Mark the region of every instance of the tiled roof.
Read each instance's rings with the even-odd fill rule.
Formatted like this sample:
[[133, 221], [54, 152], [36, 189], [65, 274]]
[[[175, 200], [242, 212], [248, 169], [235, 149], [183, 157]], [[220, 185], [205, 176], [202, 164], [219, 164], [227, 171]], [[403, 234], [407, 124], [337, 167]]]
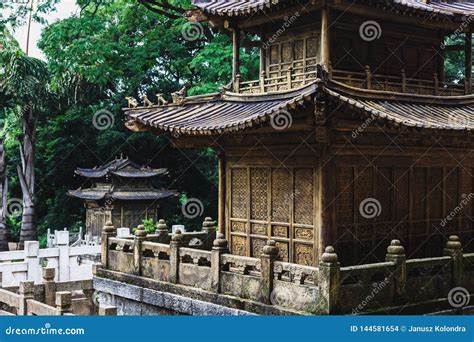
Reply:
[[305, 104], [312, 103], [317, 92], [322, 90], [329, 101], [336, 101], [361, 111], [377, 119], [408, 127], [415, 127], [431, 129], [456, 130], [474, 130], [474, 96], [436, 96], [405, 94], [352, 88], [336, 82], [330, 81], [324, 84], [317, 81], [297, 90], [271, 95], [266, 94], [249, 96], [223, 93], [219, 98], [208, 101], [201, 101], [199, 97], [189, 100], [182, 105], [175, 105], [130, 109], [123, 110], [130, 121], [160, 132], [167, 132], [179, 135], [208, 135], [234, 132], [248, 129], [253, 126], [268, 124], [269, 118], [280, 111], [293, 110]]
[[90, 188], [88, 189], [69, 190], [68, 195], [70, 196], [85, 200], [100, 200], [108, 198], [119, 200], [156, 200], [170, 197], [176, 195], [176, 192], [171, 190], [140, 190], [132, 191], [134, 190], [127, 191], [123, 190], [115, 191], [111, 187], [109, 190]]
[[396, 126], [400, 126], [429, 129], [462, 131], [474, 131], [474, 96], [444, 97], [419, 96], [411, 97], [401, 94], [396, 95], [384, 92], [368, 91], [361, 91], [357, 92], [352, 89], [349, 91], [344, 85], [338, 85], [333, 82], [333, 86], [325, 87], [325, 92], [329, 95], [332, 101], [337, 101], [376, 119], [385, 121]]
[[120, 177], [137, 178], [141, 178], [152, 177], [168, 173], [167, 172], [167, 169], [154, 169], [147, 167], [142, 167], [126, 158], [118, 158], [101, 166], [92, 169], [80, 168], [76, 169], [76, 173], [84, 177], [91, 178], [101, 178], [109, 174], [112, 174]]
[[[414, 12], [423, 13], [430, 15], [437, 14], [447, 16], [465, 16], [474, 14], [474, 4], [470, 2], [436, 3], [432, 2], [427, 4], [417, 0], [362, 0], [360, 1], [346, 1], [350, 4], [359, 3], [381, 8], [391, 11], [401, 11], [406, 14]], [[247, 16], [266, 11], [273, 10], [292, 2], [287, 0], [193, 0], [194, 5], [209, 14], [221, 16]], [[300, 3], [295, 1], [294, 3]]]
[[215, 134], [239, 131], [267, 121], [274, 114], [302, 104], [312, 100], [311, 96], [316, 92], [316, 81], [300, 89], [278, 94], [246, 96], [228, 93], [209, 99], [209, 97], [197, 97], [188, 99], [181, 105], [158, 106], [133, 109], [123, 109], [128, 119], [158, 130], [175, 134]]

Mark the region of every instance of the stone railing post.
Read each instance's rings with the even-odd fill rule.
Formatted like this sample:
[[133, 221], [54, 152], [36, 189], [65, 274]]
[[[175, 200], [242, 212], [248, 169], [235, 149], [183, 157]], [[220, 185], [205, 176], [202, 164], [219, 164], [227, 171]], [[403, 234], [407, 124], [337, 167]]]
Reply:
[[116, 233], [115, 229], [111, 221], [107, 221], [105, 227], [104, 225], [103, 230], [101, 236], [101, 261], [102, 265], [106, 268], [108, 267], [108, 241], [110, 237], [115, 237]]
[[179, 249], [183, 243], [183, 238], [182, 234], [180, 230], [176, 230], [175, 234], [172, 236], [170, 244], [170, 263], [169, 278], [169, 282], [177, 284], [179, 281], [179, 261], [180, 263]]
[[98, 315], [101, 316], [117, 316], [117, 307], [113, 306], [99, 306], [98, 311]]
[[261, 296], [260, 300], [266, 304], [271, 304], [271, 294], [273, 290], [274, 270], [274, 261], [278, 258], [279, 250], [274, 240], [268, 240], [266, 244], [263, 248], [261, 256]]
[[135, 235], [133, 247], [134, 265], [134, 273], [137, 275], [141, 275], [141, 271], [142, 265], [141, 267], [142, 247], [142, 242], [146, 240], [147, 234], [144, 225], [140, 225], [136, 228], [135, 233]]
[[213, 244], [214, 239], [215, 241], [217, 229], [215, 220], [214, 222], [211, 217], [206, 217], [202, 225], [202, 231], [206, 233], [206, 235], [204, 243], [204, 248], [207, 250], [211, 250]]
[[459, 237], [455, 235], [450, 235], [445, 247], [444, 252], [444, 256], [451, 256], [452, 260], [452, 280], [453, 284], [452, 287], [459, 287], [463, 286], [463, 272], [464, 274], [463, 265], [463, 260], [462, 245]]
[[71, 292], [65, 291], [61, 291], [56, 293], [56, 298], [55, 303], [58, 310], [58, 315], [61, 315], [68, 314], [72, 313], [72, 296]]
[[45, 291], [45, 302], [47, 305], [54, 306], [55, 304], [56, 285], [55, 280], [55, 268], [43, 268], [42, 271], [43, 282]]
[[69, 232], [65, 230], [61, 231], [55, 231], [56, 237], [56, 242], [59, 254], [58, 267], [58, 280], [62, 282], [70, 280], [69, 257]]
[[327, 246], [324, 253], [322, 255], [319, 264], [319, 280], [320, 296], [321, 314], [332, 314], [336, 312], [338, 308], [340, 283], [340, 265], [337, 254], [332, 246]]
[[216, 238], [213, 243], [211, 254], [211, 290], [216, 293], [219, 293], [221, 288], [220, 283], [221, 261], [221, 255], [228, 252], [228, 243], [223, 234], [218, 233]]
[[19, 285], [19, 289], [20, 301], [17, 313], [17, 315], [22, 316], [27, 315], [27, 301], [30, 299], [34, 299], [34, 282], [32, 281], [20, 281]]
[[39, 241], [26, 241], [24, 245], [25, 260], [27, 264], [27, 280], [32, 281], [38, 284], [39, 280], [40, 269], [39, 262], [38, 256], [39, 257]]
[[400, 241], [395, 239], [396, 240], [392, 240], [390, 245], [387, 249], [387, 253], [385, 259], [386, 262], [394, 262], [395, 266], [395, 270], [393, 274], [394, 288], [394, 297], [395, 302], [400, 302], [404, 300], [405, 294], [405, 288], [407, 277], [406, 263], [406, 259], [405, 250]]
[[162, 243], [167, 244], [170, 242], [169, 235], [169, 231], [165, 220], [164, 219], [160, 219], [156, 225], [156, 229], [155, 234], [158, 235], [158, 243]]

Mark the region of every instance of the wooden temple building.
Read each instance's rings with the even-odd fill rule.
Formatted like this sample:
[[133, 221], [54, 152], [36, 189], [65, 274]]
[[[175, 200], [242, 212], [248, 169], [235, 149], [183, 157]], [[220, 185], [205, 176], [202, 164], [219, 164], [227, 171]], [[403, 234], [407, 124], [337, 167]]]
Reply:
[[155, 169], [140, 166], [129, 159], [120, 157], [99, 167], [90, 169], [80, 168], [76, 169], [77, 174], [87, 179], [88, 187], [68, 191], [70, 196], [83, 200], [86, 208], [86, 232], [94, 236], [100, 236], [104, 225], [107, 221], [111, 221], [117, 227], [125, 227], [134, 228], [141, 224], [144, 219], [151, 219], [157, 222], [159, 210], [163, 200], [176, 195], [176, 191], [161, 189], [155, 189], [152, 182], [155, 177], [163, 176], [168, 173], [167, 168]]
[[[334, 246], [343, 265], [382, 261], [391, 239], [399, 239], [406, 248], [407, 258], [439, 255], [449, 235], [457, 234], [466, 250], [474, 250], [473, 235], [474, 99], [472, 92], [472, 32], [474, 25], [474, 4], [470, 2], [397, 0], [376, 1], [316, 0], [264, 0], [238, 1], [194, 0], [196, 8], [188, 14], [190, 20], [207, 22], [209, 26], [233, 34], [233, 82], [216, 94], [188, 97], [174, 96], [172, 104], [126, 108], [127, 127], [134, 131], [148, 131], [154, 134], [170, 134], [176, 148], [213, 147], [219, 152], [219, 209], [218, 228], [229, 242], [230, 253], [258, 258], [268, 239], [276, 240], [280, 261], [316, 266], [326, 246]], [[260, 79], [243, 81], [240, 76], [240, 50], [249, 45], [260, 47]], [[445, 74], [445, 55], [456, 50], [464, 56], [465, 64], [457, 83], [448, 83]], [[107, 191], [88, 190], [70, 193], [93, 203], [103, 199]], [[87, 177], [124, 176], [108, 167], [80, 172]], [[157, 171], [134, 170], [126, 176], [139, 174], [158, 175]], [[449, 36], [463, 40], [461, 45], [445, 45]], [[123, 207], [111, 215], [115, 221], [125, 217]], [[126, 196], [113, 196], [118, 200], [131, 200]], [[160, 198], [170, 194], [152, 191]], [[261, 37], [249, 43], [249, 37]], [[128, 225], [121, 220], [116, 226]]]

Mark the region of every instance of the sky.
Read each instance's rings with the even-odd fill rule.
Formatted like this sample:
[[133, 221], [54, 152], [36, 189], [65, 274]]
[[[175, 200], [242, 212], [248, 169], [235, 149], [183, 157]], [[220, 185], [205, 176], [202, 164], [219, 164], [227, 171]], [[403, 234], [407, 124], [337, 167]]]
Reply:
[[[56, 11], [43, 17], [48, 21], [49, 25], [50, 24], [58, 20], [66, 18], [77, 12], [78, 8], [75, 3], [75, 0], [61, 0], [56, 7]], [[29, 54], [30, 56], [38, 58], [45, 59], [45, 58], [41, 51], [37, 48], [37, 43], [40, 38], [44, 26], [40, 24], [33, 22], [31, 28]], [[15, 33], [15, 36], [24, 51], [26, 47], [27, 27], [26, 25], [17, 30]], [[37, 0], [33, 0], [36, 2]]]

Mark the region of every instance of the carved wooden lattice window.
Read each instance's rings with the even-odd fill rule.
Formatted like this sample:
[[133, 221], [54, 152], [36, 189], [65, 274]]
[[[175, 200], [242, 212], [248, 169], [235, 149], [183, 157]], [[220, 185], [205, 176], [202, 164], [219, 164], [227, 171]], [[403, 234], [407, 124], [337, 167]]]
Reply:
[[228, 197], [230, 213], [228, 217], [228, 235], [230, 239], [232, 253], [244, 256], [259, 257], [268, 238], [276, 240], [280, 253], [280, 260], [308, 265], [314, 265], [316, 252], [315, 248], [317, 235], [314, 229], [315, 205], [315, 169], [308, 168], [236, 167], [228, 170], [230, 177]]
[[293, 84], [293, 88], [304, 84], [304, 80], [312, 77], [316, 69], [316, 65], [320, 58], [320, 41], [319, 34], [311, 36], [300, 37], [290, 40], [283, 40], [270, 46], [267, 53], [267, 66], [266, 71], [267, 77], [273, 80], [272, 83], [280, 83], [278, 78], [287, 76], [288, 68], [293, 67], [293, 80], [301, 80], [301, 84]]

